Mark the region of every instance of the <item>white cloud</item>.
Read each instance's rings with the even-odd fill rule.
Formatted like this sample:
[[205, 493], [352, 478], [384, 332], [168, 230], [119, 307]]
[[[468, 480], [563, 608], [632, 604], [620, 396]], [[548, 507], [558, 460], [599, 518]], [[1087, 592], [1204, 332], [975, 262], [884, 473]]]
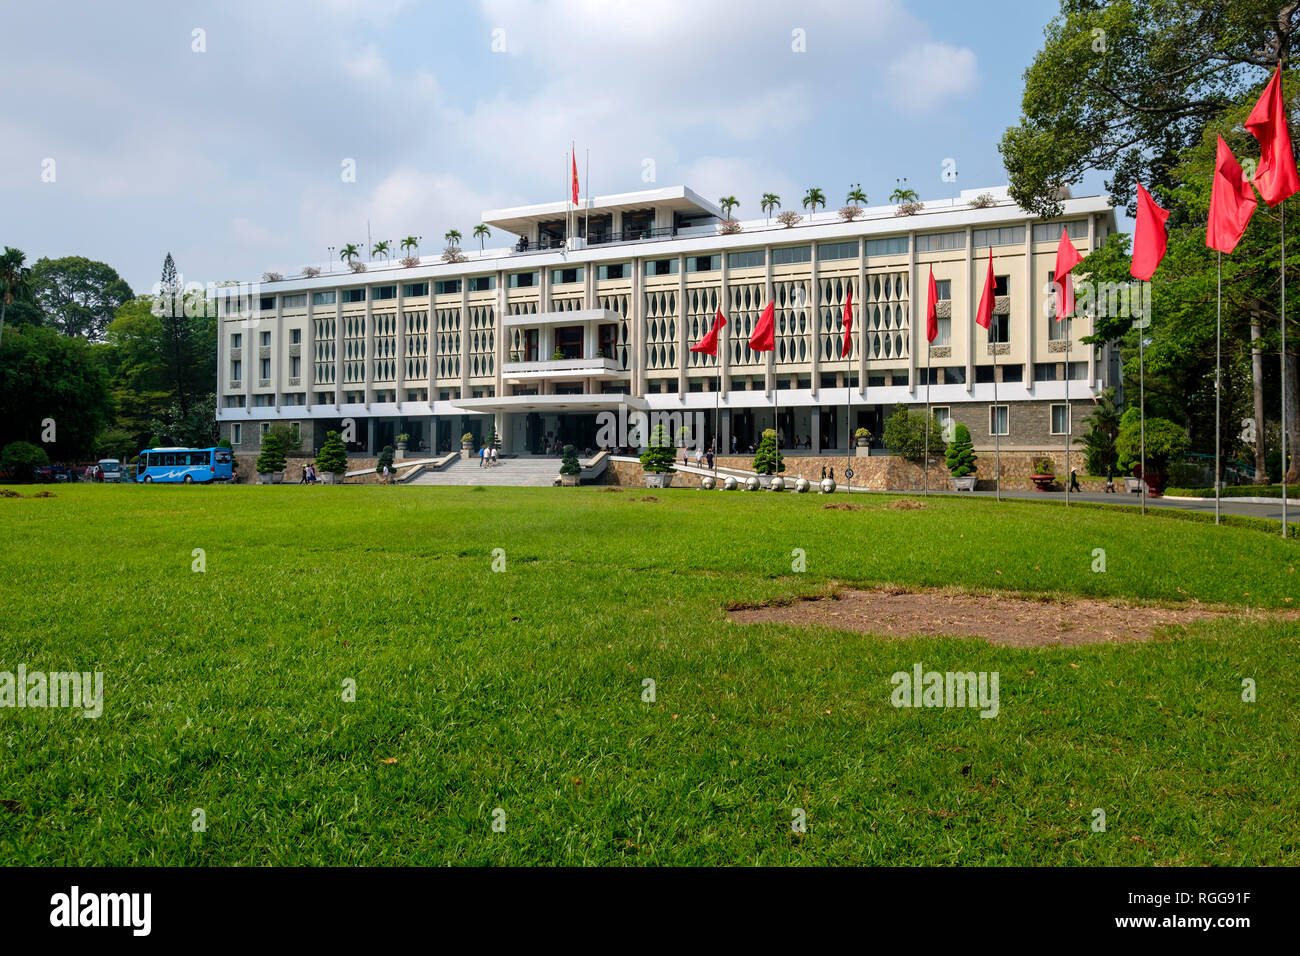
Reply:
[[888, 87], [895, 105], [902, 110], [929, 111], [947, 100], [964, 95], [973, 90], [978, 81], [977, 57], [971, 49], [938, 42], [928, 42], [912, 47], [890, 63], [888, 69]]

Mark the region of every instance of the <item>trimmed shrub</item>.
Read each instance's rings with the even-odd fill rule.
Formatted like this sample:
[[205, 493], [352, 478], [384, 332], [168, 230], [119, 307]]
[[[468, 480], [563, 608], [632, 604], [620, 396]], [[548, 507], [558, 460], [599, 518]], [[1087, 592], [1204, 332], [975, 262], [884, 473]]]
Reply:
[[560, 474], [565, 475], [577, 475], [581, 473], [581, 465], [576, 454], [576, 448], [572, 444], [564, 445]]
[[325, 440], [316, 459], [316, 464], [319, 471], [340, 475], [347, 471], [347, 460], [346, 449], [338, 432], [332, 430], [327, 432]]
[[261, 451], [255, 465], [258, 474], [270, 474], [282, 472], [286, 465], [286, 457], [283, 441], [276, 431], [271, 430], [263, 437]]
[[[891, 452], [913, 462], [920, 462], [925, 459], [927, 447], [926, 436], [926, 414], [921, 411], [911, 411], [900, 405], [886, 422], [881, 440]], [[929, 434], [929, 452], [931, 456], [943, 454], [945, 450], [941, 424], [931, 416]]]
[[394, 452], [393, 447], [389, 445], [385, 445], [381, 450], [378, 456], [376, 464], [376, 473], [382, 475], [384, 467], [387, 466], [391, 473], [394, 459]]
[[783, 458], [776, 446], [776, 432], [772, 429], [765, 429], [762, 433], [761, 440], [751, 465], [756, 473], [763, 475], [771, 475], [785, 470]]
[[953, 478], [959, 478], [968, 476], [976, 472], [975, 464], [977, 457], [974, 452], [969, 429], [965, 424], [957, 423], [954, 428], [953, 439], [947, 447], [945, 458], [945, 464]]
[[669, 473], [675, 471], [675, 449], [666, 433], [665, 427], [661, 422], [656, 428], [650, 442], [640, 456], [640, 460], [644, 471], [648, 473]]

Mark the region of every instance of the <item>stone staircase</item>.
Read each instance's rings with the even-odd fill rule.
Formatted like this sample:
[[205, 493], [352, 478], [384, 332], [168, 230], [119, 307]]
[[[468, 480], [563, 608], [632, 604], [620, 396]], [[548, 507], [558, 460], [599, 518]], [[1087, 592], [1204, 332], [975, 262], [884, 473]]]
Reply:
[[561, 462], [559, 458], [504, 458], [493, 468], [481, 468], [478, 458], [457, 460], [441, 471], [426, 470], [410, 481], [411, 485], [446, 485], [461, 486], [484, 485], [511, 486], [551, 486], [558, 476]]

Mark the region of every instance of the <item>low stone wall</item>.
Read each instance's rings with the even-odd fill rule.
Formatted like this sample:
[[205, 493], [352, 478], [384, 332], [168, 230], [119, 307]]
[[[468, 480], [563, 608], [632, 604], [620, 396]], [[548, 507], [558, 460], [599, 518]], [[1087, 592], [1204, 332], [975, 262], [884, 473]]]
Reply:
[[[786, 478], [803, 477], [814, 482], [821, 480], [823, 467], [842, 486], [849, 482], [843, 473], [847, 463], [854, 472], [852, 486], [881, 491], [922, 491], [925, 487], [925, 471], [921, 466], [896, 456], [874, 455], [867, 457], [785, 456]], [[1034, 473], [1033, 462], [1042, 457], [1052, 457], [1057, 475], [1068, 474], [1063, 470], [1064, 452], [1055, 453], [1001, 455], [1002, 490], [1036, 490], [1029, 476]], [[643, 473], [639, 463], [614, 461], [606, 473], [606, 484], [644, 486]], [[994, 455], [977, 459], [977, 489], [994, 490]], [[951, 491], [949, 473], [938, 458], [929, 470], [928, 490]], [[752, 471], [752, 456], [723, 456], [718, 459], [718, 467]], [[700, 487], [700, 476], [677, 471], [673, 478], [673, 487]], [[1080, 475], [1079, 481], [1082, 491], [1103, 492], [1105, 481]], [[1071, 465], [1080, 471], [1084, 468], [1083, 452], [1071, 452]], [[1063, 493], [1065, 479], [1060, 477], [1052, 489]], [[1123, 491], [1122, 478], [1116, 477], [1117, 491]]]
[[[257, 483], [256, 465], [257, 455], [236, 454], [234, 458], [238, 466], [237, 472], [240, 483]], [[284, 472], [283, 483], [296, 484], [301, 481], [304, 466], [314, 460], [306, 457], [289, 457]], [[377, 458], [348, 458], [348, 471], [376, 467]], [[346, 478], [346, 484], [371, 484], [380, 483], [379, 476], [372, 474]]]

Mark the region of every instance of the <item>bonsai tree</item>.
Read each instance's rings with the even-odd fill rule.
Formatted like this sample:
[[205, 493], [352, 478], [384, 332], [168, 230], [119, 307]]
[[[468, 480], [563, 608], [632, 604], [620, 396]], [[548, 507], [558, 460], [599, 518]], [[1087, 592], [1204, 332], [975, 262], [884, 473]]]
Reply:
[[975, 463], [977, 458], [974, 452], [969, 429], [965, 424], [957, 423], [954, 428], [952, 441], [948, 444], [945, 456], [945, 464], [953, 478], [961, 478], [976, 473]]
[[785, 470], [783, 457], [776, 448], [776, 433], [774, 429], [765, 429], [762, 433], [761, 440], [752, 463], [753, 470], [759, 475], [771, 475]]
[[[883, 443], [893, 453], [913, 462], [922, 462], [926, 457], [927, 451], [926, 428], [926, 414], [922, 411], [911, 411], [899, 405], [897, 409], [886, 422], [882, 437]], [[929, 425], [929, 438], [928, 451], [931, 456], [943, 454], [945, 450], [941, 426], [937, 419], [931, 417]]]
[[581, 465], [576, 454], [576, 449], [574, 445], [570, 444], [564, 446], [561, 466], [560, 471], [560, 475], [579, 475], [581, 472]]
[[1041, 457], [1034, 460], [1033, 466], [1035, 475], [1054, 477], [1055, 475], [1054, 463], [1050, 457]]
[[316, 458], [316, 466], [320, 471], [338, 475], [344, 474], [347, 469], [347, 457], [345, 447], [338, 432], [332, 430], [327, 432], [325, 440]]
[[387, 466], [391, 473], [394, 457], [394, 451], [392, 445], [386, 445], [381, 449], [376, 462], [376, 473], [382, 475], [384, 467]]
[[44, 449], [37, 445], [23, 441], [14, 441], [5, 446], [1, 455], [4, 469], [14, 481], [26, 483], [32, 481], [37, 469], [49, 464], [48, 456]]
[[269, 430], [262, 440], [262, 447], [255, 466], [258, 474], [270, 474], [282, 472], [286, 465], [286, 456], [283, 440], [276, 430]]
[[660, 422], [651, 438], [650, 442], [639, 458], [645, 473], [668, 473], [675, 472], [675, 449], [666, 433], [665, 426]]

